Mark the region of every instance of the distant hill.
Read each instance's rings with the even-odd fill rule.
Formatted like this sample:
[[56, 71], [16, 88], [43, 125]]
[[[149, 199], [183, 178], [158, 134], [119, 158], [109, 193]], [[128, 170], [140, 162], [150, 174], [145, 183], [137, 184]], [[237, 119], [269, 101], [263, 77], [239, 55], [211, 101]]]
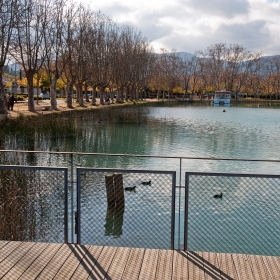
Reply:
[[186, 52], [176, 52], [176, 55], [183, 59], [186, 58], [190, 59], [194, 57], [194, 55], [190, 53]]

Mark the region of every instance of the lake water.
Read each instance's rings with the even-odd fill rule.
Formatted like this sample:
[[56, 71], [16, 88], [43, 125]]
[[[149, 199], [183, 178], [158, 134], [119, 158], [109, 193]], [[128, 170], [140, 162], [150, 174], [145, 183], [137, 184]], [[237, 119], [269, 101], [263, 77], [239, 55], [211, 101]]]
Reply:
[[[170, 106], [150, 106], [142, 109], [147, 111], [151, 121], [141, 124], [124, 124], [92, 123], [82, 122], [81, 127], [83, 136], [82, 140], [75, 139], [67, 145], [67, 150], [63, 147], [54, 147], [54, 149], [69, 151], [69, 147], [72, 151], [130, 154], [189, 157], [264, 159], [280, 159], [280, 110], [272, 107], [263, 108], [253, 107], [226, 107], [226, 112], [222, 112], [225, 107], [171, 104]], [[182, 164], [184, 171], [217, 172], [233, 172], [275, 174], [279, 174], [279, 164], [275, 163], [251, 162], [217, 161], [183, 160]], [[106, 158], [94, 159], [89, 158], [81, 160], [80, 165], [87, 166], [120, 167], [154, 169], [162, 170], [179, 170], [179, 160], [171, 159], [160, 160], [156, 159]]]
[[[112, 123], [107, 121], [76, 119], [78, 129], [77, 136], [61, 141], [49, 139], [37, 146], [35, 150], [72, 151], [102, 153], [214, 158], [271, 159], [280, 160], [280, 107], [249, 105], [224, 107], [172, 102], [141, 107], [148, 117], [148, 121], [137, 123]], [[192, 186], [189, 209], [189, 231], [190, 237], [189, 246], [191, 250], [244, 253], [279, 255], [280, 249], [276, 244], [280, 234], [279, 218], [280, 214], [280, 206], [275, 196], [279, 198], [279, 178], [267, 184], [266, 180], [259, 182], [241, 179], [228, 186], [218, 181], [214, 184], [200, 183], [203, 189]], [[106, 207], [106, 194], [103, 189], [91, 187], [84, 188], [81, 196], [82, 214], [90, 212], [82, 217], [84, 243], [94, 243], [99, 245], [134, 246], [145, 246], [143, 240], [149, 240], [149, 248], [168, 248], [170, 243], [171, 189], [162, 189], [162, 182], [155, 177], [151, 186], [146, 189], [139, 187], [135, 193], [125, 193], [126, 205], [120, 216], [121, 224], [111, 219], [114, 215]], [[177, 171], [177, 185], [184, 185], [184, 172], [221, 172], [249, 174], [279, 174], [279, 163], [266, 162], [201, 160], [195, 159], [182, 159], [182, 178], [179, 178], [180, 161], [176, 159], [94, 156], [75, 156], [75, 165], [82, 167], [160, 170]], [[176, 217], [176, 247], [182, 247], [184, 205], [184, 191], [177, 188]], [[66, 156], [41, 156], [28, 159], [35, 165], [69, 166], [71, 160]], [[223, 190], [224, 195], [222, 200], [213, 200], [213, 193]], [[121, 238], [108, 229], [108, 220], [110, 225], [115, 223]], [[157, 230], [157, 222], [162, 227], [160, 238], [155, 235], [148, 235]], [[163, 200], [149, 199], [154, 193], [158, 194]], [[95, 204], [98, 211], [98, 219], [92, 215]], [[136, 210], [144, 213], [146, 216], [134, 215]], [[93, 233], [89, 219], [97, 231]], [[141, 177], [132, 182], [141, 182]], [[144, 224], [150, 219], [153, 223]], [[256, 213], [261, 219], [255, 219]], [[230, 235], [234, 231], [235, 239]], [[129, 108], [120, 110], [134, 110]], [[269, 226], [273, 230], [266, 230]]]
[[[85, 141], [81, 143], [75, 143], [77, 150], [91, 152], [189, 157], [261, 159], [279, 159], [280, 151], [280, 110], [271, 106], [263, 107], [244, 107], [233, 106], [229, 107], [188, 105], [170, 103], [170, 107], [157, 105], [143, 108], [149, 116], [149, 122], [141, 124], [121, 124], [95, 123], [90, 130], [87, 123], [83, 123], [87, 136]], [[222, 191], [220, 187], [208, 185], [206, 180], [201, 185], [204, 189], [194, 187], [190, 194], [189, 217], [189, 234], [190, 238], [188, 244], [190, 250], [279, 255], [280, 249], [276, 245], [280, 233], [278, 220], [280, 207], [279, 202], [273, 198], [275, 193], [279, 193], [279, 178], [269, 184], [261, 179], [248, 180], [243, 178], [228, 184], [219, 183], [224, 193], [222, 201], [211, 200], [214, 192]], [[157, 248], [168, 248], [170, 237], [170, 214], [171, 201], [164, 203], [159, 211], [154, 204], [144, 204], [141, 196], [148, 193], [140, 187], [136, 193], [126, 195], [126, 209], [135, 209], [139, 212], [140, 208], [145, 218], [159, 222], [154, 224], [147, 223], [144, 228], [142, 223], [133, 223], [139, 220], [139, 215], [135, 216], [131, 210], [124, 213], [123, 238], [118, 239], [114, 234], [105, 236], [84, 233], [85, 243], [94, 237], [97, 244], [141, 246], [142, 238], [149, 236], [149, 246]], [[187, 159], [182, 161], [182, 172], [221, 172], [249, 174], [279, 174], [279, 163], [240, 161], [224, 161]], [[115, 157], [82, 157], [81, 166], [97, 166], [111, 168], [163, 170], [177, 170], [177, 184], [179, 184], [179, 159], [137, 158]], [[184, 191], [181, 190], [180, 196], [177, 188], [175, 247], [182, 247], [184, 216]], [[97, 196], [90, 201], [88, 193], [81, 199], [86, 209], [101, 196]], [[163, 239], [150, 234], [155, 231], [160, 223], [165, 230], [161, 231]], [[156, 217], [147, 218], [146, 214], [155, 212], [155, 216], [165, 214], [166, 219], [163, 221]], [[159, 183], [153, 184], [153, 196], [160, 192]], [[100, 233], [104, 225], [102, 221], [96, 219]], [[106, 208], [103, 204], [102, 215], [106, 215]], [[180, 184], [184, 184], [183, 175]], [[134, 242], [139, 239], [139, 244]], [[180, 199], [180, 209], [178, 205]], [[130, 233], [133, 237], [129, 238]]]

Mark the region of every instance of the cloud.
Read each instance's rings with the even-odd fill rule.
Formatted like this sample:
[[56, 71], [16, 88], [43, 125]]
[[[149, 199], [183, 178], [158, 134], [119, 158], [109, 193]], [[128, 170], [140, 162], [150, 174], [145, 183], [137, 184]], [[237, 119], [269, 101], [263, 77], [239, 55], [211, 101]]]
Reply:
[[196, 10], [197, 12], [210, 15], [219, 15], [223, 17], [230, 18], [236, 15], [244, 14], [248, 13], [249, 9], [250, 6], [248, 1], [244, 0], [210, 0], [212, 1], [206, 0], [189, 0], [186, 5]]
[[118, 23], [126, 23], [137, 28], [152, 44], [157, 52], [163, 47], [170, 50], [175, 49], [192, 53], [198, 50], [203, 50], [212, 44], [221, 43], [233, 44], [237, 43], [252, 51], [261, 51], [265, 54], [273, 55], [279, 53], [280, 37], [280, 25], [279, 21], [280, 9], [280, 1], [272, 0], [175, 0], [143, 0], [139, 1], [133, 0], [119, 0], [117, 1], [107, 0], [91, 2], [91, 7], [96, 11], [100, 10]]
[[226, 42], [234, 44], [235, 43], [239, 43], [241, 42], [244, 47], [253, 51], [264, 51], [265, 46], [272, 40], [270, 33], [265, 21], [261, 20], [262, 21], [256, 21], [250, 22], [243, 24], [224, 24], [219, 27], [215, 33], [217, 37], [218, 33], [222, 39]]

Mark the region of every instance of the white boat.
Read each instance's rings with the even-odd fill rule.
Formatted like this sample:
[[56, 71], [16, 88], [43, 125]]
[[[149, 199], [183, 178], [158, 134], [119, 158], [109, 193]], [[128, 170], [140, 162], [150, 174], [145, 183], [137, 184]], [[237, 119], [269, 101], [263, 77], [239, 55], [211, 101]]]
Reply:
[[223, 90], [219, 90], [221, 91], [216, 91], [214, 95], [214, 98], [213, 103], [216, 104], [230, 104], [231, 96], [231, 92], [229, 91]]

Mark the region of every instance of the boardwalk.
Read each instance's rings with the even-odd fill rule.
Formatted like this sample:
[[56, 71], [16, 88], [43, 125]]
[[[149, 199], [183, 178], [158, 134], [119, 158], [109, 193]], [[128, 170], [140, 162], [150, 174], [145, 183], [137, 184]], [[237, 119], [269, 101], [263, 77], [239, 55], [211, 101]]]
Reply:
[[150, 249], [120, 248], [114, 247], [92, 246], [82, 246], [71, 244], [58, 244], [15, 242], [0, 241], [0, 279], [64, 279], [125, 279], [129, 280], [138, 279], [148, 280], [153, 279], [242, 279], [246, 280], [253, 279], [259, 279], [263, 280], [272, 279], [280, 279], [280, 257], [275, 257], [229, 254], [204, 253]]

